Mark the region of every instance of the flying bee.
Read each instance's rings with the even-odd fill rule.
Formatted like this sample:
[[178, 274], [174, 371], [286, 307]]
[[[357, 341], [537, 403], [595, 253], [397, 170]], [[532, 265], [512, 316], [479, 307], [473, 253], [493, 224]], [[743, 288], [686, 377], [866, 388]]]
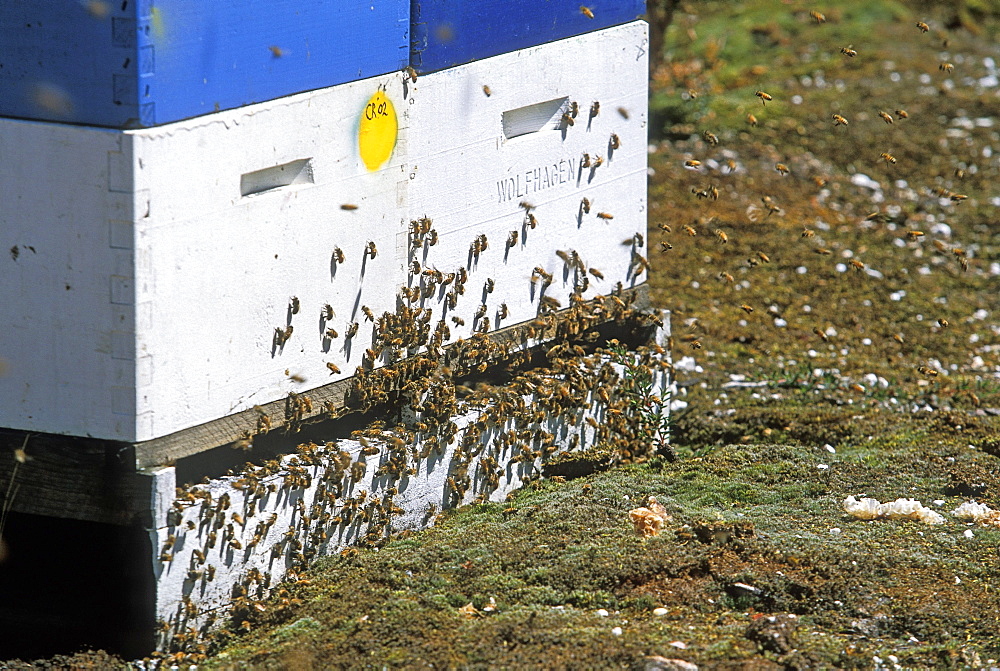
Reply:
[[966, 174], [965, 170], [961, 168], [957, 168], [954, 173], [955, 177], [959, 179], [964, 179], [964, 178]]
[[833, 254], [832, 250], [825, 248], [818, 248], [813, 250], [815, 254], [828, 256]]
[[736, 161], [732, 159], [728, 159], [725, 164], [728, 172], [731, 173], [736, 172], [738, 165]]
[[930, 29], [929, 25], [926, 23], [921, 21], [915, 24], [918, 29], [923, 33], [927, 33]]
[[562, 114], [561, 121], [568, 126], [574, 126], [575, 122], [572, 116], [567, 112]]
[[599, 218], [605, 220], [611, 220], [614, 218], [611, 214], [603, 212], [599, 212], [595, 215]]
[[587, 153], [583, 153], [581, 160], [581, 167], [586, 168], [591, 167], [591, 156]]
[[280, 58], [285, 55], [285, 51], [279, 46], [275, 45], [268, 46], [268, 48], [274, 58]]
[[600, 111], [600, 104], [598, 101], [594, 101], [590, 109], [590, 117], [592, 118], [598, 116]]
[[748, 314], [750, 314], [754, 312], [754, 308], [745, 303], [740, 305], [740, 308]]
[[701, 166], [701, 161], [694, 159], [689, 159], [685, 161], [684, 165], [689, 168], [697, 168]]
[[925, 235], [922, 231], [914, 230], [907, 230], [906, 233], [906, 237], [911, 240], [917, 240]]
[[[772, 96], [762, 90], [758, 90], [753, 94], [757, 97], [761, 99], [762, 105], [766, 106], [766, 102], [773, 100]], [[756, 123], [751, 124], [756, 126]]]
[[418, 74], [413, 67], [408, 65], [404, 68], [403, 73], [409, 77], [412, 83], [416, 82], [418, 78]]
[[852, 267], [857, 271], [861, 271], [865, 269], [865, 264], [860, 261], [852, 258], [849, 262]]
[[719, 273], [719, 278], [725, 283], [729, 284], [734, 283], [734, 277], [728, 272], [723, 271]]
[[349, 325], [345, 334], [345, 338], [351, 338], [355, 336], [358, 332], [359, 326], [358, 322], [354, 322]]
[[825, 15], [817, 11], [813, 10], [809, 12], [810, 17], [817, 23], [815, 24], [820, 24], [825, 23], [826, 19]]
[[887, 165], [896, 163], [897, 159], [893, 156], [886, 152], [880, 153], [880, 158], [885, 161]]
[[926, 366], [920, 365], [917, 369], [919, 373], [928, 377], [937, 377], [939, 373], [934, 369]]
[[489, 98], [492, 94], [491, 90], [489, 86], [484, 84], [482, 88], [484, 94]]
[[886, 112], [879, 110], [878, 114], [883, 121], [888, 125], [890, 125], [894, 123], [893, 117]]
[[803, 238], [810, 238], [814, 236], [815, 235], [815, 231], [811, 229], [805, 228], [801, 234], [802, 239]]
[[764, 263], [770, 263], [770, 258], [765, 253], [761, 252], [757, 252], [757, 257]]
[[692, 349], [696, 350], [700, 350], [703, 346], [700, 340], [695, 339], [690, 342], [689, 345]]
[[728, 236], [725, 232], [720, 229], [715, 229], [714, 233], [721, 244], [726, 244], [729, 240]]
[[297, 314], [300, 309], [300, 302], [298, 297], [294, 296], [290, 298], [290, 306], [289, 304], [291, 314]]
[[943, 72], [950, 73], [954, 70], [954, 64], [945, 62], [939, 65], [939, 70]]
[[369, 241], [366, 246], [365, 253], [366, 255], [370, 255], [372, 259], [376, 258], [377, 253], [377, 249], [375, 241]]
[[331, 374], [340, 374], [341, 372], [340, 368], [333, 363], [329, 362], [325, 364], [327, 365], [326, 366], [331, 372]]
[[900, 120], [905, 119], [907, 119], [909, 115], [906, 111], [906, 110], [901, 109], [897, 109], [896, 108], [895, 113]]
[[362, 306], [361, 309], [367, 320], [374, 322], [375, 320], [374, 315], [371, 310], [368, 306]]
[[815, 184], [819, 187], [824, 187], [827, 183], [826, 177], [818, 176], [813, 176], [812, 179]]
[[333, 319], [335, 315], [335, 312], [330, 304], [325, 304], [323, 308], [322, 315], [324, 319], [328, 321]]
[[752, 127], [758, 127], [758, 120], [755, 115], [751, 114], [746, 114], [746, 123]]
[[609, 144], [612, 149], [619, 149], [621, 145], [619, 136], [613, 132], [610, 137]]
[[949, 196], [950, 200], [957, 203], [963, 201], [968, 198], [968, 195], [954, 193]]
[[336, 263], [340, 264], [344, 263], [345, 259], [345, 255], [340, 247], [336, 247], [333, 251], [333, 257]]
[[581, 201], [581, 208], [584, 213], [589, 213], [591, 208], [591, 203], [589, 199], [584, 196]]
[[671, 251], [673, 248], [672, 244], [662, 241], [659, 244], [661, 253], [665, 253]]
[[692, 237], [696, 236], [697, 232], [695, 228], [689, 225], [684, 225], [683, 229], [686, 234]]
[[672, 233], [672, 227], [668, 224], [662, 222], [657, 224], [657, 227], [661, 230], [667, 233]]
[[594, 19], [594, 14], [592, 10], [586, 6], [580, 5], [580, 12], [585, 16], [590, 19]]
[[693, 100], [698, 98], [699, 94], [697, 90], [690, 87], [687, 91], [687, 95], [689, 100]]
[[948, 246], [943, 242], [939, 240], [935, 239], [933, 243], [936, 249], [940, 252], [944, 252], [948, 251]]
[[716, 135], [706, 130], [702, 134], [704, 140], [711, 146], [718, 145], [719, 141]]
[[846, 47], [842, 47], [840, 51], [843, 54], [849, 57], [849, 58], [853, 58], [857, 56], [857, 52], [853, 49], [853, 45], [849, 45]]
[[775, 169], [780, 175], [785, 175], [789, 173], [789, 169], [786, 164], [780, 163], [775, 164]]
[[834, 114], [832, 118], [835, 121], [834, 125], [843, 125], [845, 126], [849, 124], [848, 120], [844, 117], [839, 114]]
[[598, 269], [594, 268], [590, 268], [589, 271], [591, 275], [600, 280], [604, 280], [605, 278], [603, 273]]
[[575, 101], [571, 101], [569, 107], [569, 115], [575, 119], [578, 115], [579, 111], [579, 104]]
[[508, 248], [513, 247], [517, 245], [519, 235], [517, 230], [510, 231], [507, 239], [506, 244]]
[[937, 324], [942, 328], [946, 328], [950, 326], [950, 324], [948, 320], [943, 318], [941, 318], [937, 320]]
[[451, 318], [453, 323], [457, 326], [463, 326], [465, 325], [465, 321], [461, 318], [454, 314]]
[[341, 204], [340, 208], [345, 211], [353, 211], [358, 209], [358, 205], [354, 204], [344, 203], [346, 204]]

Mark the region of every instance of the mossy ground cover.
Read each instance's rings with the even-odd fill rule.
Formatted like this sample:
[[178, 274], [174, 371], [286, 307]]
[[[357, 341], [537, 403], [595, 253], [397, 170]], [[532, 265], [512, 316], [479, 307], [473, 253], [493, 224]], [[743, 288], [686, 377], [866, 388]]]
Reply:
[[[443, 516], [435, 528], [372, 550], [326, 560], [294, 592], [295, 605], [274, 607], [245, 635], [235, 634], [213, 664], [275, 667], [641, 667], [650, 654], [693, 661], [701, 668], [874, 668], [930, 668], [977, 667], [1000, 657], [1000, 530], [974, 528], [950, 518], [945, 525], [854, 520], [840, 510], [844, 496], [913, 497], [946, 513], [971, 496], [1000, 508], [1000, 404], [997, 251], [999, 117], [995, 65], [999, 58], [986, 6], [969, 3], [920, 12], [913, 3], [844, 1], [814, 7], [803, 2], [682, 2], [667, 33], [667, 58], [653, 70], [649, 255], [654, 299], [673, 311], [674, 355], [685, 408], [674, 419], [675, 460], [636, 464], [520, 492], [509, 504], [480, 505]], [[644, 540], [633, 534], [627, 511], [655, 495], [673, 517], [659, 537]], [[773, 97], [766, 107], [754, 93], [760, 89]], [[825, 13], [825, 24], [809, 16], [812, 8]]]

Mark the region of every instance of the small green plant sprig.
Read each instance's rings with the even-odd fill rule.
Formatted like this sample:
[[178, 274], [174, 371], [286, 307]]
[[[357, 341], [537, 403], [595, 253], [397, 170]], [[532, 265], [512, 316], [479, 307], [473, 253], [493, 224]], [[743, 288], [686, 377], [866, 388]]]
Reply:
[[617, 340], [610, 340], [609, 347], [612, 361], [623, 368], [623, 381], [619, 388], [619, 393], [627, 400], [630, 412], [637, 424], [637, 433], [640, 439], [650, 445], [652, 452], [672, 462], [676, 457], [670, 444], [671, 424], [669, 411], [670, 397], [669, 387], [658, 389], [653, 377], [652, 369], [642, 354], [630, 350]]

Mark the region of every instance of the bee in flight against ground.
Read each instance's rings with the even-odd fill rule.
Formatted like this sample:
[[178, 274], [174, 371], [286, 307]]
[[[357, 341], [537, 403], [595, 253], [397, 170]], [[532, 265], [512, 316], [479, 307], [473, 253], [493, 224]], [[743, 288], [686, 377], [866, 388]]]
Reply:
[[892, 116], [887, 113], [883, 111], [879, 111], [878, 113], [881, 119], [888, 125], [890, 125], [894, 123]]
[[815, 24], [820, 24], [825, 23], [826, 19], [825, 15], [817, 11], [814, 10], [809, 12], [810, 17], [817, 23]]
[[[761, 90], [757, 90], [754, 95], [761, 99], [762, 105], [766, 106], [766, 102], [773, 100], [772, 96], [765, 92]], [[756, 126], [756, 119], [753, 119], [752, 125]], [[749, 120], [752, 115], [748, 115], [748, 122]]]
[[845, 126], [849, 124], [848, 120], [844, 117], [838, 114], [834, 114], [832, 118], [835, 121], [834, 125], [843, 125]]
[[914, 25], [923, 33], [927, 33], [930, 29], [929, 25], [927, 23], [923, 22], [918, 22]]
[[890, 164], [894, 164], [898, 161], [894, 156], [886, 152], [880, 153], [880, 159], [884, 160], [888, 166]]
[[849, 45], [846, 47], [842, 47], [840, 51], [843, 54], [849, 57], [849, 58], [853, 58], [857, 56], [857, 51], [853, 49], [853, 45]]

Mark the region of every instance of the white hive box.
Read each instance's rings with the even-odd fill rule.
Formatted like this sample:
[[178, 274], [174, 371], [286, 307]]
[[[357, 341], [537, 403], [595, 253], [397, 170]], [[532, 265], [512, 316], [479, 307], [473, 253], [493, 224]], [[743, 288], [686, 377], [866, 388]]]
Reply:
[[[447, 286], [419, 304], [448, 315], [452, 339], [468, 336], [487, 317], [493, 330], [505, 304], [507, 316], [499, 321], [499, 327], [529, 320], [556, 304], [542, 306], [540, 298], [547, 295], [565, 309], [575, 285], [588, 285], [583, 298], [610, 293], [617, 281], [630, 288], [646, 279], [635, 255], [646, 256], [645, 246], [622, 242], [646, 231], [647, 23], [640, 21], [492, 57], [420, 77], [410, 93], [408, 110], [410, 179], [406, 196], [411, 219], [430, 218], [439, 236], [439, 244], [412, 247], [409, 259], [447, 274], [464, 267], [469, 273], [465, 294], [448, 310]], [[581, 267], [598, 269], [604, 280], [573, 265], [573, 251], [582, 259]], [[476, 256], [471, 248], [481, 234], [489, 245]], [[578, 110], [571, 126], [564, 118], [575, 101]], [[533, 227], [521, 202], [530, 203], [537, 225]], [[534, 270], [537, 266], [553, 277], [549, 286]], [[483, 291], [488, 279], [493, 279], [493, 293]], [[589, 155], [591, 167], [584, 167], [584, 154]], [[590, 211], [585, 213], [584, 198], [590, 201]], [[618, 138], [618, 148], [613, 148], [612, 134]], [[514, 231], [518, 242], [507, 244]]]
[[[117, 131], [0, 118], [0, 239], [6, 254], [0, 266], [0, 319], [5, 325], [0, 344], [5, 370], [0, 379], [0, 427], [137, 442], [163, 436], [353, 374], [371, 340], [372, 324], [363, 320], [362, 305], [377, 313], [395, 310], [395, 293], [404, 280], [405, 249], [395, 249], [407, 222], [398, 183], [406, 178], [396, 132], [381, 137], [392, 156], [371, 170], [359, 153], [359, 128], [370, 101], [383, 90], [375, 106], [383, 113], [401, 100], [401, 76], [396, 73], [148, 129]], [[276, 347], [275, 328], [295, 327], [285, 345]], [[356, 336], [348, 342], [344, 335], [350, 321], [362, 322]], [[368, 242], [375, 242], [378, 256], [362, 260]], [[320, 316], [327, 303], [337, 314], [328, 324]], [[344, 250], [344, 264], [332, 260], [334, 247]], [[291, 297], [298, 297], [299, 314], [290, 314]], [[322, 337], [330, 326], [340, 333], [335, 340]], [[345, 371], [332, 377], [327, 361]]]

